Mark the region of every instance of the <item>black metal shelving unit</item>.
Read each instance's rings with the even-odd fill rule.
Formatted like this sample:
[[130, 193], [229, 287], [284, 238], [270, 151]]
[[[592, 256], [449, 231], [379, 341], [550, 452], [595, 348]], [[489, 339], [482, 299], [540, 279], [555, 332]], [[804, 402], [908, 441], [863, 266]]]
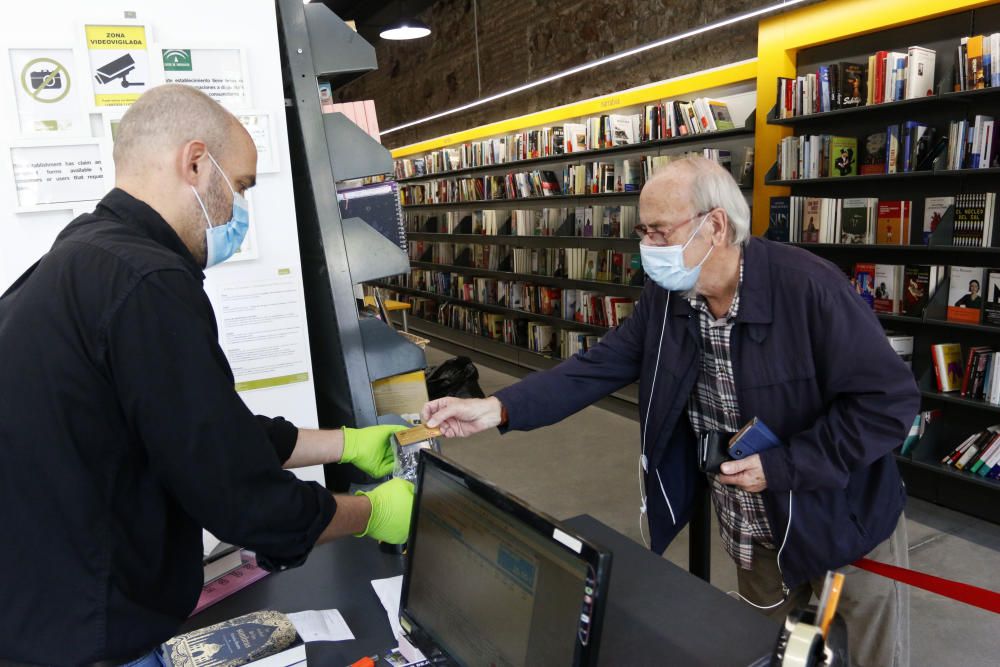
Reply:
[[[406, 253], [359, 218], [342, 219], [337, 199], [338, 182], [391, 173], [394, 167], [389, 152], [341, 113], [323, 114], [319, 105], [319, 82], [328, 81], [340, 85], [377, 67], [374, 48], [321, 3], [304, 4], [299, 0], [277, 0], [279, 36], [298, 230], [319, 423], [320, 427], [360, 426], [399, 421], [397, 416], [377, 416], [371, 382], [426, 367], [423, 351], [379, 320], [360, 317], [355, 296], [355, 285], [410, 271]], [[346, 467], [326, 466], [327, 485], [342, 491], [349, 480]]]

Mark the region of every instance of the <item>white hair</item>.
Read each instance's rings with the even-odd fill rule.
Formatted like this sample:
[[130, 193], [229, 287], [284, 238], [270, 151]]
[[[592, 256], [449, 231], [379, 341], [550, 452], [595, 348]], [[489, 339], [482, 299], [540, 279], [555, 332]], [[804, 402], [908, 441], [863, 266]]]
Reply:
[[696, 211], [705, 212], [721, 207], [727, 213], [730, 229], [730, 242], [735, 245], [744, 244], [751, 235], [750, 222], [750, 210], [743, 194], [729, 170], [714, 161], [701, 156], [690, 156], [670, 163], [669, 167], [686, 169], [691, 178], [689, 197], [692, 205]]

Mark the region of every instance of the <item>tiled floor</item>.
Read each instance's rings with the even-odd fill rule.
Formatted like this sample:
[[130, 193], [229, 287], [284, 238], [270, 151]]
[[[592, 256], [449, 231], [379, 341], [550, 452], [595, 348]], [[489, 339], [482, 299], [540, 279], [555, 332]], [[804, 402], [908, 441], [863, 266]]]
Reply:
[[[445, 441], [444, 452], [558, 519], [587, 512], [620, 532], [639, 542], [638, 422], [598, 407], [590, 407], [561, 423], [528, 433], [513, 433], [502, 437], [495, 430], [464, 440]], [[911, 568], [1000, 592], [1000, 527], [917, 500], [911, 500], [907, 508]], [[911, 650], [913, 667], [949, 665], [973, 666], [1000, 665], [1000, 616], [914, 589], [911, 604]], [[713, 534], [712, 583], [725, 591], [735, 588], [735, 570]], [[488, 394], [516, 381], [516, 377], [489, 368], [499, 364], [477, 357], [481, 387]], [[687, 536], [685, 530], [668, 549], [665, 557], [682, 566], [687, 566]], [[428, 363], [437, 364], [452, 354], [430, 348]]]

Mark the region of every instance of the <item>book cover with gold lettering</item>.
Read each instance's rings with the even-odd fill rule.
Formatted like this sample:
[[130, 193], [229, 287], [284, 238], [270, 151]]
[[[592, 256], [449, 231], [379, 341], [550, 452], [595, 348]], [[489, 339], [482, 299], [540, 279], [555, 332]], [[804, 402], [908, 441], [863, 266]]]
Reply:
[[301, 641], [288, 617], [277, 611], [258, 611], [181, 635], [167, 641], [162, 647], [163, 658], [167, 667], [237, 667], [284, 650]]

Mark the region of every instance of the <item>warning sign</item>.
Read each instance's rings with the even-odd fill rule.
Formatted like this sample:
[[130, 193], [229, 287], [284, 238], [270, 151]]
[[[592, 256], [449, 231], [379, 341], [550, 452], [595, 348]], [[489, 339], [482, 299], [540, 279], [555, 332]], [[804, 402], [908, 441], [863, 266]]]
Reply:
[[84, 130], [73, 126], [82, 122], [82, 107], [74, 90], [73, 72], [75, 63], [71, 49], [12, 49], [10, 53], [11, 75], [15, 83], [15, 93], [22, 134], [28, 135], [76, 130]]
[[150, 71], [146, 38], [144, 26], [105, 26], [89, 25], [85, 28], [96, 106], [130, 106], [149, 86]]

